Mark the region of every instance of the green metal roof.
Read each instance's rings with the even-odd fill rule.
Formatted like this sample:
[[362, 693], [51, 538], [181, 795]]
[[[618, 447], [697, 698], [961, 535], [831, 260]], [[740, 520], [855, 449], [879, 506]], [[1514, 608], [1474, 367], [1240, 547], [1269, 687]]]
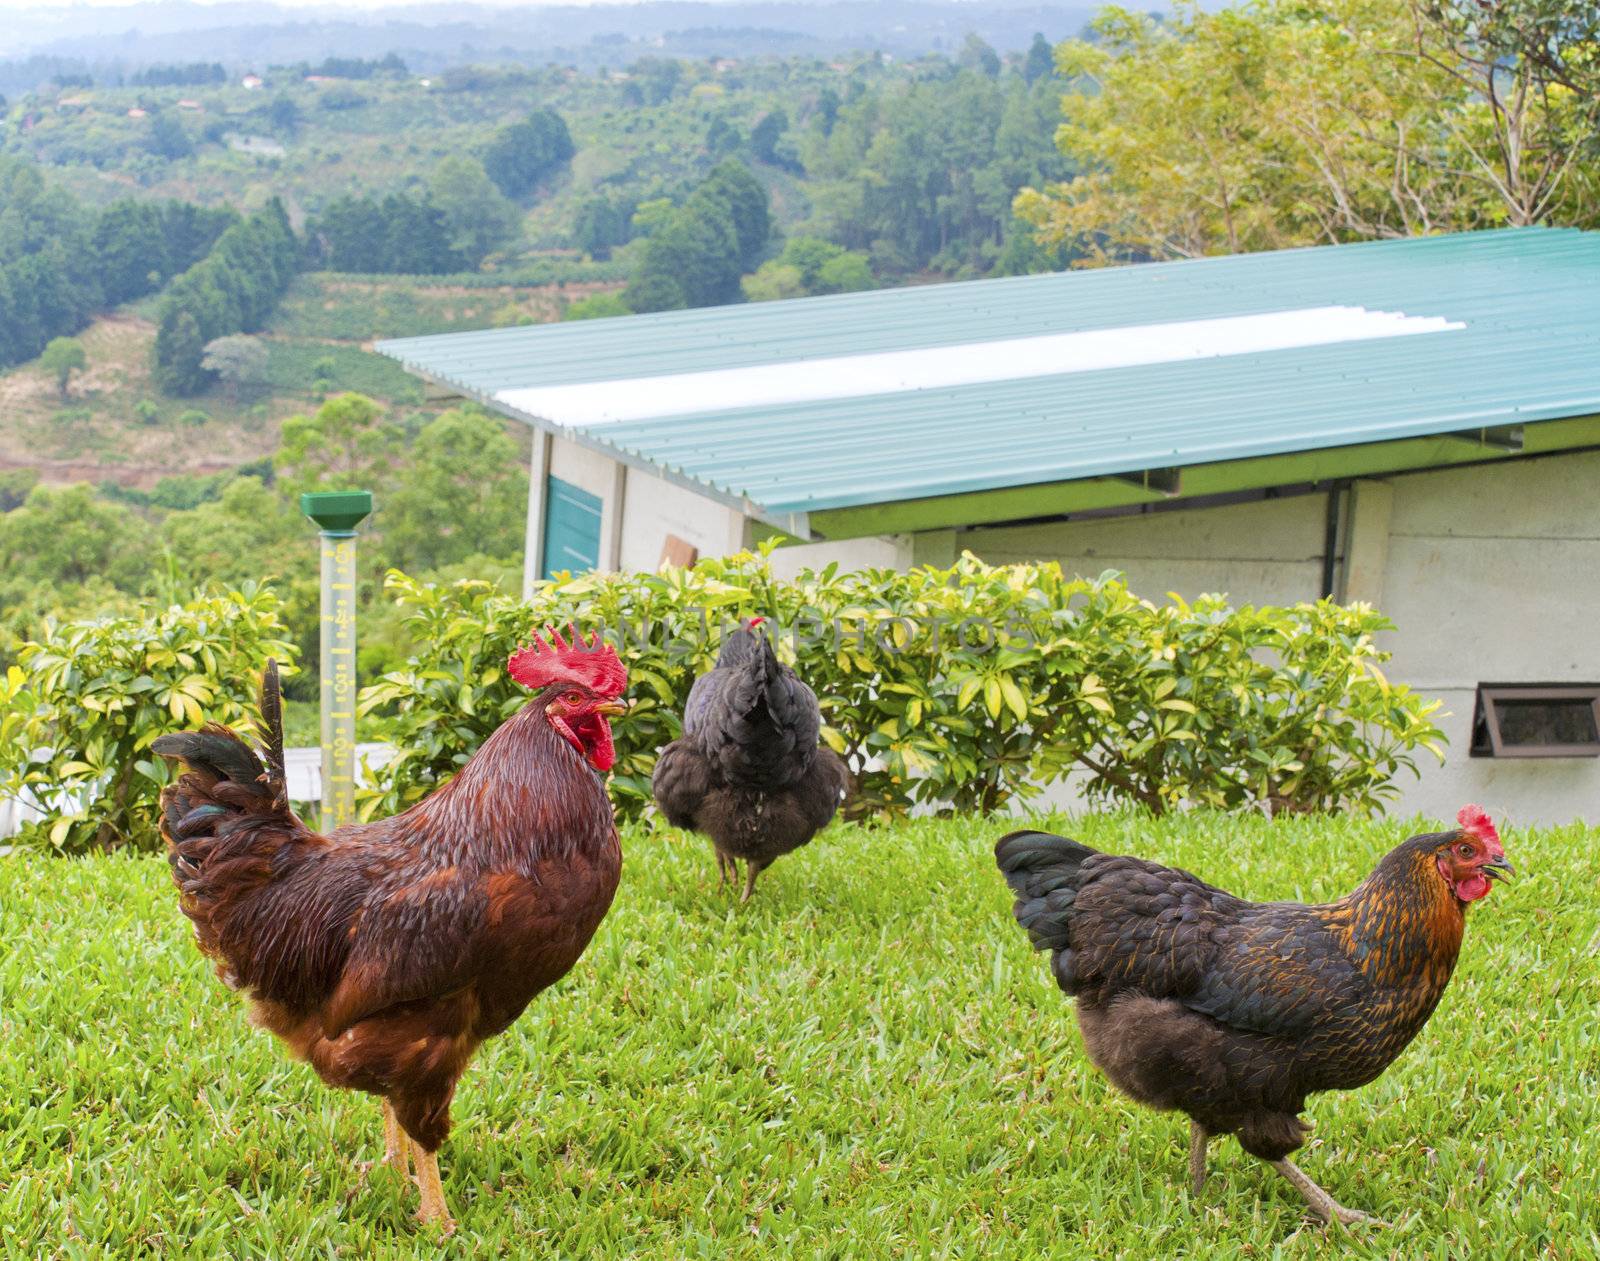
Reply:
[[[1002, 492], [1116, 479], [1126, 502], [1172, 490], [1171, 471], [1345, 448], [1354, 453], [1441, 435], [1477, 435], [1489, 453], [1517, 446], [1534, 423], [1600, 414], [1600, 234], [1548, 229], [1506, 230], [982, 281], [380, 342], [377, 348], [433, 382], [700, 488], [798, 534], [832, 521], [831, 534], [961, 523], [964, 506], [1006, 503], [970, 520], [1026, 516], [1043, 501]], [[1310, 343], [1271, 348], [1273, 337], [1301, 323], [1314, 328]], [[1437, 445], [1430, 463], [1462, 458], [1473, 448]], [[1562, 429], [1564, 446], [1597, 440], [1588, 428]], [[895, 512], [910, 501], [948, 503], [944, 512]], [[798, 373], [780, 365], [827, 359]], [[1200, 348], [1187, 347], [1187, 328], [1199, 329]], [[667, 414], [649, 414], [658, 395]]]

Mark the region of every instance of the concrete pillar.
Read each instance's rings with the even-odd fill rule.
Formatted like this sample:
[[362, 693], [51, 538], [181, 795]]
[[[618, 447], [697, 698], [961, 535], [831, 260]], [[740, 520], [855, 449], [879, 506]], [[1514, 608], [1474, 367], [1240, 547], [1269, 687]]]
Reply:
[[1336, 594], [1340, 603], [1365, 602], [1382, 609], [1383, 605], [1394, 488], [1386, 481], [1356, 480], [1351, 486], [1344, 550], [1344, 561]]
[[914, 566], [931, 566], [942, 569], [952, 567], [959, 555], [956, 530], [951, 528], [917, 533], [911, 536], [911, 561]]
[[534, 585], [542, 575], [542, 558], [544, 539], [545, 506], [551, 457], [552, 435], [545, 431], [536, 429], [533, 434], [525, 544], [523, 591], [524, 598], [531, 596]]
[[599, 555], [600, 569], [615, 572], [621, 568], [623, 529], [626, 508], [627, 466], [619, 461], [612, 464], [610, 484], [602, 505], [601, 534]]

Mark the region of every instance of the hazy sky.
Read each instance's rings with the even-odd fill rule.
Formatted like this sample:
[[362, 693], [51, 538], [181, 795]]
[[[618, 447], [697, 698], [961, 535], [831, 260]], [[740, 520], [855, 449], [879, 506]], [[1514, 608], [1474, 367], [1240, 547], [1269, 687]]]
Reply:
[[[12, 12], [96, 8], [128, 8], [150, 0], [0, 0], [0, 12]], [[263, 0], [283, 8], [318, 8], [327, 10], [417, 7], [422, 4], [437, 7], [431, 0]], [[573, 5], [645, 3], [649, 0], [470, 0], [471, 5], [500, 8], [537, 7], [551, 5]], [[185, 0], [202, 7], [213, 7], [229, 0]], [[0, 56], [4, 56], [4, 36], [0, 34]], [[764, 0], [743, 0], [744, 3], [760, 3]], [[699, 0], [703, 3], [718, 3], [720, 0]], [[797, 0], [806, 4], [813, 0]]]
[[[0, 0], [0, 11], [53, 10], [76, 8], [126, 8], [149, 0]], [[286, 8], [319, 8], [333, 10], [355, 8], [368, 9], [406, 7], [415, 7], [430, 0], [264, 0]], [[649, 0], [471, 0], [472, 4], [504, 8], [533, 7], [544, 5], [574, 5], [630, 3], [647, 3]], [[209, 7], [229, 0], [187, 0], [187, 2]], [[743, 0], [744, 3], [759, 3], [763, 0]], [[700, 0], [707, 3], [717, 3], [719, 0]], [[3, 52], [3, 38], [0, 38], [0, 52]], [[811, 0], [798, 0], [805, 4]]]

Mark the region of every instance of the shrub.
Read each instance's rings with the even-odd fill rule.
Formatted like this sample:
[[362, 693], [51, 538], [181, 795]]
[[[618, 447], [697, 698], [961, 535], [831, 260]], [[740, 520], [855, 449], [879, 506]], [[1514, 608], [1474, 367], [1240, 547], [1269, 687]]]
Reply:
[[1218, 597], [1156, 605], [1134, 596], [1115, 574], [1069, 580], [1054, 563], [991, 567], [968, 555], [950, 569], [804, 572], [792, 582], [774, 579], [764, 556], [745, 554], [654, 574], [597, 574], [541, 584], [526, 603], [478, 580], [434, 587], [391, 571], [387, 586], [406, 611], [418, 655], [363, 693], [362, 712], [389, 714], [400, 756], [377, 774], [362, 807], [368, 817], [406, 807], [456, 771], [495, 727], [524, 703], [527, 694], [503, 675], [504, 660], [539, 626], [603, 627], [630, 666], [630, 710], [617, 723], [613, 794], [624, 817], [644, 812], [656, 752], [676, 735], [692, 678], [712, 664], [723, 629], [759, 612], [775, 627], [780, 654], [796, 663], [823, 705], [824, 738], [847, 762], [854, 782], [848, 817], [893, 817], [918, 806], [989, 813], [1075, 771], [1090, 799], [1139, 802], [1157, 814], [1185, 804], [1370, 812], [1396, 792], [1391, 780], [1420, 747], [1437, 752], [1442, 735], [1429, 719], [1438, 706], [1384, 680], [1372, 634], [1390, 625], [1370, 608], [1321, 602], [1286, 608], [1231, 608]]
[[24, 830], [20, 839], [70, 853], [128, 845], [155, 847], [157, 797], [168, 775], [163, 760], [148, 753], [149, 743], [165, 732], [196, 727], [207, 719], [236, 725], [253, 713], [260, 669], [271, 656], [290, 668], [294, 649], [284, 638], [278, 600], [270, 589], [249, 586], [155, 611], [67, 623], [23, 644], [0, 683], [0, 794], [27, 794], [47, 810], [47, 817]]

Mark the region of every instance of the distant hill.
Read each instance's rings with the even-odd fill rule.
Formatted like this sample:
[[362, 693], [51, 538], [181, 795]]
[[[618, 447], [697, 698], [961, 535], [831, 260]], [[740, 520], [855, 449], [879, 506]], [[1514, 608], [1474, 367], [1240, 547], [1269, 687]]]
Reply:
[[649, 53], [682, 57], [835, 55], [868, 49], [903, 58], [956, 50], [970, 31], [1003, 52], [1024, 49], [1037, 30], [1058, 38], [1078, 31], [1098, 6], [1091, 3], [1029, 4], [992, 0], [844, 0], [821, 3], [691, 3], [674, 0], [622, 5], [560, 6], [422, 5], [371, 9], [288, 6], [252, 2], [205, 5], [176, 0], [157, 0], [113, 8], [77, 6], [9, 10], [8, 57], [0, 63], [0, 92], [30, 91], [57, 74], [85, 74], [108, 86], [150, 64], [206, 60], [237, 70], [337, 57], [377, 57], [396, 52], [415, 71], [428, 72], [463, 63], [571, 64], [582, 69], [618, 65]]

